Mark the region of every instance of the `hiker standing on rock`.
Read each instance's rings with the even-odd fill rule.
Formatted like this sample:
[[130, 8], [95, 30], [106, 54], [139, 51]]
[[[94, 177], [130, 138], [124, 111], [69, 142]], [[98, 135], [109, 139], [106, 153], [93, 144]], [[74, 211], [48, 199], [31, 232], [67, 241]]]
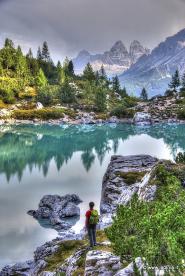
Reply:
[[89, 238], [90, 246], [92, 249], [95, 245], [96, 247], [96, 226], [99, 220], [99, 218], [98, 211], [94, 209], [94, 202], [90, 202], [89, 204], [89, 208], [90, 208], [86, 213], [86, 219], [85, 226], [88, 233]]

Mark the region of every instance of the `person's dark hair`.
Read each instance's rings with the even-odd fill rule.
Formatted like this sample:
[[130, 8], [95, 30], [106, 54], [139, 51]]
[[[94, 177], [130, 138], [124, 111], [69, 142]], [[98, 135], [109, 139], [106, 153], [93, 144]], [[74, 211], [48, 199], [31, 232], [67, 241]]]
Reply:
[[95, 205], [94, 202], [90, 202], [89, 205], [90, 208], [92, 209], [94, 206]]

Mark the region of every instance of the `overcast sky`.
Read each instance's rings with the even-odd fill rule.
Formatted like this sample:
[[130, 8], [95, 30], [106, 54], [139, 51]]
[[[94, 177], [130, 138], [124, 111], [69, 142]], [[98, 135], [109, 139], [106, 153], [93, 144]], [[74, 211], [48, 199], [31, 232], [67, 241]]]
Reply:
[[81, 49], [86, 49], [91, 52], [103, 52], [111, 47], [117, 40], [122, 40], [127, 47], [133, 39], [137, 39], [145, 46], [152, 48], [167, 37], [177, 32], [181, 29], [185, 28], [185, 0], [0, 0], [0, 40], [2, 41], [6, 35], [17, 40], [19, 44], [24, 44], [24, 50], [32, 46], [35, 50], [42, 41], [47, 40], [54, 59], [60, 58], [61, 60], [65, 56], [74, 57]]

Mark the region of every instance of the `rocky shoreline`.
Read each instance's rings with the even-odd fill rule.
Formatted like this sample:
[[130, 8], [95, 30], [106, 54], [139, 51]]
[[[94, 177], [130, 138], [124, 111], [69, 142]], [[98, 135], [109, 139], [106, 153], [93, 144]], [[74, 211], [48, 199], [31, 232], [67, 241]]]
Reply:
[[30, 120], [21, 120], [10, 118], [12, 119], [0, 119], [0, 126], [19, 125], [54, 125], [58, 126], [73, 125], [93, 125], [114, 124], [122, 123], [145, 126], [157, 124], [168, 123], [184, 124], [185, 122], [184, 120], [181, 120], [174, 118], [163, 119], [153, 120], [149, 113], [137, 112], [134, 117], [135, 118], [130, 118], [120, 119], [115, 116], [111, 117], [110, 118], [105, 120], [101, 119], [89, 119], [89, 117], [81, 119], [72, 119], [68, 118], [56, 119], [42, 120], [38, 119]]
[[[63, 273], [68, 276], [77, 275], [108, 275], [113, 276], [132, 275], [133, 271], [133, 263], [123, 268], [120, 262], [120, 258], [109, 251], [105, 250], [105, 247], [109, 247], [110, 243], [106, 240], [100, 243], [101, 250], [98, 249], [89, 251], [87, 247], [87, 241], [85, 241], [85, 233], [83, 229], [78, 235], [69, 230], [69, 224], [64, 230], [61, 236], [37, 248], [34, 254], [34, 259], [23, 263], [19, 263], [12, 266], [10, 265], [4, 267], [0, 273], [0, 276], [11, 276], [15, 275], [26, 276], [56, 276], [58, 272]], [[149, 181], [153, 168], [160, 162], [157, 158], [147, 155], [137, 155], [133, 156], [112, 156], [111, 160], [103, 179], [102, 187], [101, 204], [100, 203], [101, 216], [99, 228], [103, 229], [112, 223], [112, 218], [115, 214], [117, 206], [121, 204], [127, 204], [132, 198], [134, 194], [138, 194], [140, 200], [149, 201], [154, 199], [157, 187], [154, 185], [149, 185]], [[40, 202], [38, 210], [28, 212], [37, 218], [47, 215], [47, 218], [57, 216], [57, 223], [62, 215], [78, 215], [79, 211], [77, 206], [80, 200], [76, 195], [68, 195], [63, 197], [55, 196], [45, 196]], [[50, 271], [47, 270], [48, 258], [56, 254], [65, 241], [68, 242], [70, 241], [83, 242], [83, 245], [79, 244], [72, 254], [61, 264], [57, 266], [57, 269]], [[84, 274], [73, 274], [79, 267], [80, 260], [85, 253], [85, 261]], [[136, 261], [137, 266], [140, 270], [143, 265], [139, 257]], [[68, 205], [67, 211], [63, 212]]]

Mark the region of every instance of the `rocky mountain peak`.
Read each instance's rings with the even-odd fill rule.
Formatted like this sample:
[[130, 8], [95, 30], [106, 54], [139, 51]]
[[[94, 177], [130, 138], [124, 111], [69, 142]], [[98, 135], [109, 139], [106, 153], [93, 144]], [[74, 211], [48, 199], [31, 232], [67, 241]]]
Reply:
[[150, 50], [146, 48], [144, 48], [138, 40], [135, 40], [131, 43], [129, 52], [131, 59], [132, 63], [135, 63], [139, 58], [145, 54], [149, 54], [150, 52]]
[[110, 51], [113, 52], [117, 52], [129, 54], [128, 53], [127, 49], [121, 40], [120, 40], [116, 42], [112, 47]]
[[80, 58], [81, 56], [81, 58], [85, 57], [89, 57], [90, 55], [90, 54], [87, 50], [83, 50], [79, 52], [78, 57]]

